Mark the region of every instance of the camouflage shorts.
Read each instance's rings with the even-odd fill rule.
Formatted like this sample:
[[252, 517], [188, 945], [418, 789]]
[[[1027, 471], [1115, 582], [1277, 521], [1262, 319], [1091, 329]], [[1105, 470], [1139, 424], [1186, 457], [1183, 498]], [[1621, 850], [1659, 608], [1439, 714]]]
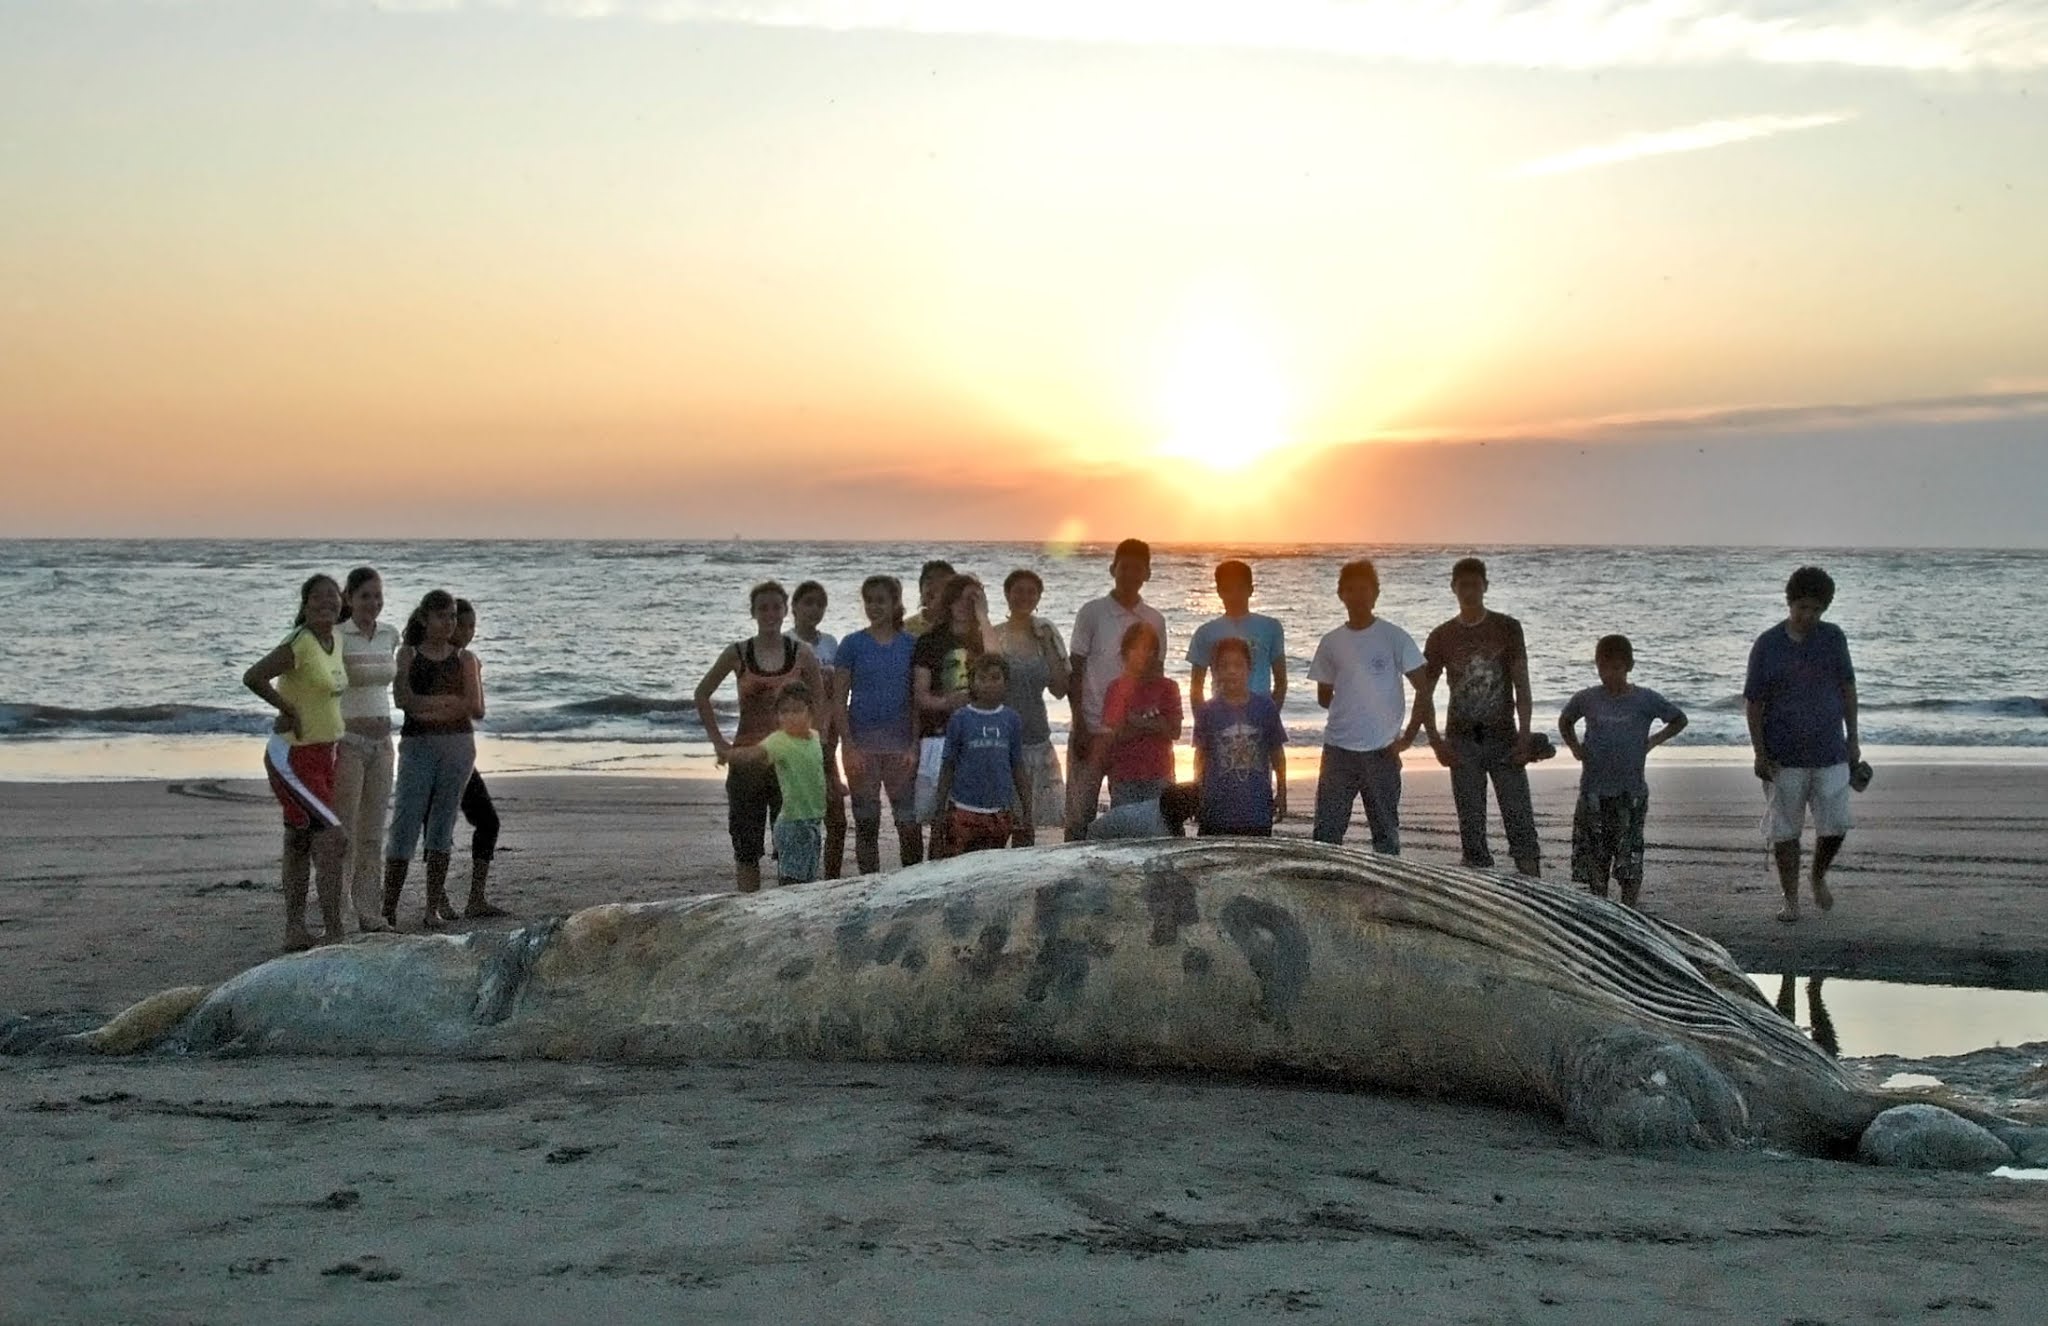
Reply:
[[1610, 874], [1618, 882], [1639, 886], [1643, 875], [1644, 833], [1648, 801], [1647, 793], [1600, 796], [1581, 796], [1577, 802], [1573, 822], [1572, 851], [1572, 880], [1604, 894]]

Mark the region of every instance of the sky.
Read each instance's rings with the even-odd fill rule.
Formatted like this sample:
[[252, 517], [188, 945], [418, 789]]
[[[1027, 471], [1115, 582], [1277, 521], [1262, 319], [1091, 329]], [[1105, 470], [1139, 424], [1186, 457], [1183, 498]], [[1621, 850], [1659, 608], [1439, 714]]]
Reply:
[[2029, 0], [447, 0], [0, 0], [0, 535], [993, 538], [2048, 547], [2048, 5]]

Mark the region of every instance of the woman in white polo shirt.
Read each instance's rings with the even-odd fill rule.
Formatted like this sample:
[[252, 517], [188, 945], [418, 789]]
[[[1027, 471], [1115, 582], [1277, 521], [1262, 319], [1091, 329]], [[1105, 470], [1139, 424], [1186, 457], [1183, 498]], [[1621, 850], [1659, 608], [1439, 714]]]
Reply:
[[335, 783], [336, 808], [348, 833], [347, 891], [361, 932], [375, 932], [390, 929], [380, 916], [383, 844], [396, 764], [389, 710], [399, 632], [379, 619], [384, 600], [381, 576], [367, 565], [350, 571], [344, 586], [344, 615], [336, 629], [349, 682], [339, 701], [345, 726], [338, 750]]

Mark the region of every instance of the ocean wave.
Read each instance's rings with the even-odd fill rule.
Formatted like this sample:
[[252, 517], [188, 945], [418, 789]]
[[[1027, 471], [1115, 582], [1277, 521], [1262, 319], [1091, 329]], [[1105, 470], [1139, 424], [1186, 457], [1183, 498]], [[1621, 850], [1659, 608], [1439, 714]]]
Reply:
[[2048, 699], [2030, 696], [2012, 696], [1989, 699], [1919, 699], [1891, 704], [1859, 705], [1859, 712], [1884, 713], [1888, 712], [2023, 718], [2038, 718], [2048, 714]]
[[[1859, 715], [1905, 714], [2020, 719], [2048, 717], [2048, 699], [2031, 696], [2006, 696], [1989, 698], [1947, 697], [1875, 702], [1860, 698], [1858, 708]], [[1739, 694], [1712, 701], [1701, 707], [1707, 712], [1738, 713], [1744, 711], [1745, 699]]]
[[210, 706], [167, 703], [163, 704], [122, 705], [84, 709], [42, 704], [0, 704], [0, 736], [27, 736], [44, 737], [93, 732], [152, 733], [169, 735], [246, 734], [268, 731], [273, 719], [263, 713]]
[[694, 698], [649, 697], [630, 693], [621, 693], [585, 700], [567, 702], [556, 707], [556, 712], [587, 717], [638, 717], [666, 713], [696, 714]]

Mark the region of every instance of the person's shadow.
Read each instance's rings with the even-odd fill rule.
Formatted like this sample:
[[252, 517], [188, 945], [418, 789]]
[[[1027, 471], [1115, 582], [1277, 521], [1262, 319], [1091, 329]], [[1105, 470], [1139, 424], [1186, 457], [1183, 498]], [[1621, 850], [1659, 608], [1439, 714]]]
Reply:
[[[1811, 1022], [1811, 1038], [1832, 1057], [1841, 1057], [1836, 1029], [1822, 999], [1822, 977], [1816, 976], [1807, 981], [1806, 993]], [[1788, 972], [1782, 975], [1775, 1005], [1782, 1016], [1796, 1024], [1796, 975]]]

